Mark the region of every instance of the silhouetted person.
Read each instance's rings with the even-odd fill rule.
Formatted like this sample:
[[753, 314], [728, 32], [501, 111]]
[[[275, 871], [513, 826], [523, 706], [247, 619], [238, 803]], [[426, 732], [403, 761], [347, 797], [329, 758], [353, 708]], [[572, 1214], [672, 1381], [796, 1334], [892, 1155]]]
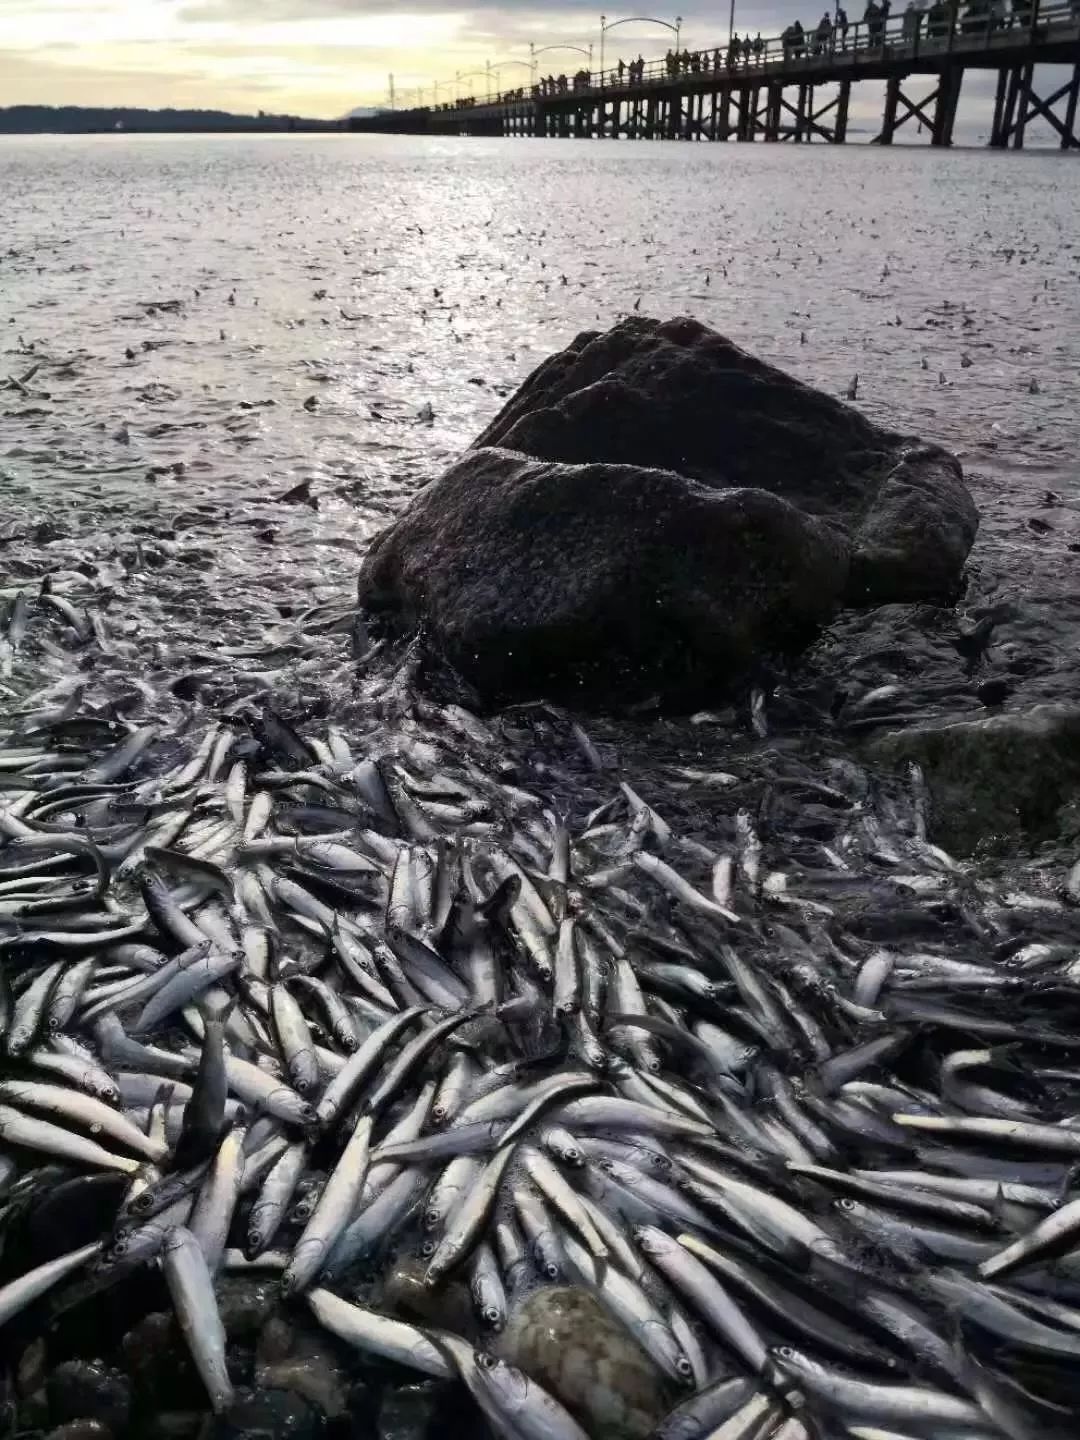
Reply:
[[840, 38], [841, 49], [846, 49], [846, 41], [849, 24], [846, 10], [842, 7], [838, 7], [836, 15], [836, 29]]
[[761, 59], [764, 51], [764, 43], [759, 30], [753, 42], [753, 51], [755, 59], [755, 63], [761, 63]]

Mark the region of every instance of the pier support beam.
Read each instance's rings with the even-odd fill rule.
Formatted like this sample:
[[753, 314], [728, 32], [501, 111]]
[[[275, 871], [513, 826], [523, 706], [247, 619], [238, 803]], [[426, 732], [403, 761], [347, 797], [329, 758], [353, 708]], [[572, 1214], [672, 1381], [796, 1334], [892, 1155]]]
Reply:
[[993, 148], [1000, 148], [1005, 144], [1003, 127], [1006, 98], [1010, 73], [1007, 69], [1001, 68], [998, 72], [993, 117], [989, 144]]
[[884, 145], [891, 145], [897, 124], [896, 116], [901, 90], [899, 77], [893, 76], [887, 82], [882, 130], [877, 138], [877, 143]]
[[846, 143], [847, 128], [851, 86], [851, 82], [846, 80], [840, 83], [837, 101], [836, 121], [833, 134], [834, 143], [839, 144]]
[[[1080, 64], [1075, 65], [1072, 76], [1046, 98], [1040, 97], [1034, 87], [1034, 64], [1028, 63], [1014, 73], [1016, 117], [1014, 122], [1012, 109], [1007, 107], [1008, 112], [1003, 123], [1003, 132], [998, 143], [1003, 147], [1011, 142], [1014, 149], [1022, 149], [1027, 121], [1037, 118], [1044, 119], [1057, 134], [1062, 149], [1080, 148], [1080, 137], [1076, 126], [1078, 103], [1080, 99]], [[1059, 116], [1055, 107], [1064, 103], [1064, 116]]]
[[888, 80], [882, 130], [873, 143], [891, 146], [896, 130], [913, 118], [930, 133], [932, 146], [951, 146], [958, 101], [962, 85], [964, 70], [963, 65], [951, 65], [941, 73], [937, 87], [921, 101], [914, 101], [904, 94], [899, 76]]

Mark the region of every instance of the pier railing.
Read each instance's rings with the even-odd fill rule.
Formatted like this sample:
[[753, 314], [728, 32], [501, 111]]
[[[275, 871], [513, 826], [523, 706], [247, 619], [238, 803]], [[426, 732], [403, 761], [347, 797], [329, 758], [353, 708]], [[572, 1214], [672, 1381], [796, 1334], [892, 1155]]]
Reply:
[[1043, 43], [1080, 39], [1080, 0], [1060, 0], [1054, 4], [1019, 3], [1007, 14], [993, 14], [993, 0], [980, 0], [961, 9], [954, 1], [919, 12], [908, 12], [793, 35], [790, 29], [783, 34], [705, 49], [676, 57], [644, 62], [641, 66], [616, 65], [599, 72], [580, 71], [577, 75], [545, 78], [530, 86], [506, 90], [488, 98], [470, 97], [423, 110], [450, 111], [537, 101], [598, 100], [672, 86], [713, 85], [725, 76], [744, 78], [748, 73], [768, 77], [783, 74], [796, 81], [802, 73], [814, 72], [816, 81], [827, 80], [830, 69], [839, 75], [904, 62], [944, 60], [951, 56], [973, 62], [983, 53], [1028, 46], [1034, 51]]

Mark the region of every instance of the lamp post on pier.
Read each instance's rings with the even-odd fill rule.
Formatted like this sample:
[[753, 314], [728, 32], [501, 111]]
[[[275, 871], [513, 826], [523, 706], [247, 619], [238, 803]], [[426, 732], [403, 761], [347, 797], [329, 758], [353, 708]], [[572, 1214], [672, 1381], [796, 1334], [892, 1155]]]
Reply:
[[[501, 70], [514, 66], [521, 66], [530, 70], [531, 76], [534, 67], [532, 63], [520, 60], [511, 59], [493, 63], [487, 61], [487, 69], [489, 73], [495, 75], [501, 93], [502, 82], [501, 75]], [[489, 88], [489, 99], [490, 97], [490, 86]]]
[[545, 46], [538, 49], [534, 43], [530, 43], [531, 66], [533, 71], [533, 84], [537, 83], [538, 75], [537, 58], [541, 55], [555, 51], [561, 51], [572, 52], [587, 56], [591, 70], [594, 50], [591, 42], [587, 48], [570, 44], [557, 44]]
[[647, 23], [661, 26], [675, 35], [675, 49], [677, 54], [680, 42], [681, 28], [683, 21], [681, 16], [676, 16], [673, 23], [653, 17], [635, 16], [608, 22], [606, 15], [601, 14], [600, 19], [600, 82], [602, 87], [605, 68], [605, 48], [607, 32], [622, 25], [633, 23]]

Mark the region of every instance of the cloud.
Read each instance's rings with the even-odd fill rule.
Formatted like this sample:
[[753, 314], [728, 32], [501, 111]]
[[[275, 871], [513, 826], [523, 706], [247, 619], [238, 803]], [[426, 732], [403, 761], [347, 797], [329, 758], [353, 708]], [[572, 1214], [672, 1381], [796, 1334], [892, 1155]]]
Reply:
[[[487, 62], [527, 61], [530, 45], [599, 45], [599, 18], [605, 0], [0, 0], [0, 103], [53, 103], [203, 106], [241, 110], [263, 108], [327, 117], [385, 99], [388, 73], [394, 72], [400, 91], [447, 80], [457, 72], [482, 71]], [[736, 0], [735, 27], [777, 34], [795, 15], [812, 22], [825, 0]], [[712, 0], [674, 0], [666, 9], [683, 14], [683, 42], [691, 49], [716, 46], [727, 35], [727, 7]], [[650, 57], [666, 50], [672, 36], [660, 27], [641, 24], [622, 27], [607, 37], [607, 61], [641, 52]], [[985, 115], [994, 75], [967, 73], [962, 112]], [[873, 123], [881, 114], [880, 88], [868, 82], [855, 88], [852, 109]], [[554, 55], [542, 65], [575, 64], [575, 57]], [[526, 75], [525, 69], [506, 70], [506, 84]], [[923, 81], [911, 81], [911, 94], [923, 93]]]

